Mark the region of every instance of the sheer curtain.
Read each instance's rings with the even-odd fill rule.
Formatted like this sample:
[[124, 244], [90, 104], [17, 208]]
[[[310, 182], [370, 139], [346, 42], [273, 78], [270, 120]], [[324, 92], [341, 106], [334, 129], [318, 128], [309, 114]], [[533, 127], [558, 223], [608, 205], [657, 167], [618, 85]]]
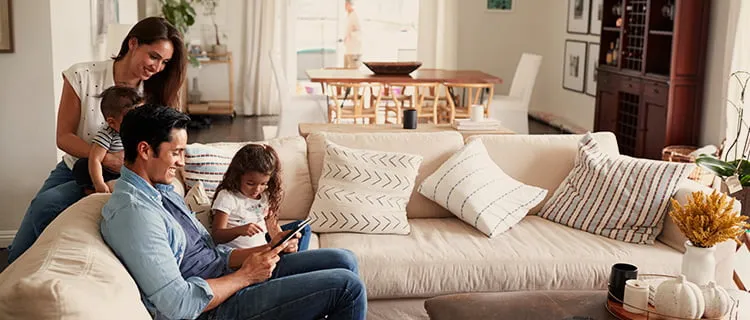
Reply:
[[[242, 114], [247, 115], [272, 115], [279, 114], [280, 104], [276, 87], [273, 83], [273, 72], [270, 61], [269, 52], [273, 51], [286, 52], [289, 45], [289, 34], [287, 24], [290, 13], [290, 0], [255, 0], [244, 2], [244, 37], [241, 76], [241, 82]], [[293, 66], [288, 65], [286, 61], [292, 61], [285, 54], [281, 62], [285, 70], [293, 70]]]
[[457, 69], [458, 61], [457, 55], [458, 39], [458, 0], [420, 0], [419, 17], [419, 31], [417, 52], [418, 60], [422, 62], [424, 68]]
[[[743, 119], [744, 124], [738, 129], [738, 108], [743, 108], [743, 103], [740, 99], [742, 89], [740, 84], [750, 77], [750, 75], [739, 75], [739, 79], [734, 77], [728, 79], [727, 88], [726, 127], [726, 139], [724, 148], [724, 152], [729, 160], [739, 158], [744, 147], [750, 142], [747, 138], [749, 129], [747, 125], [750, 124], [750, 100], [748, 101], [743, 113]], [[750, 1], [741, 0], [743, 1], [732, 1], [738, 6], [739, 12], [734, 39], [734, 46], [729, 73], [733, 73], [737, 71], [743, 71], [750, 72]], [[739, 132], [739, 138], [736, 144], [729, 150], [732, 143], [737, 137]], [[750, 91], [745, 94], [750, 95]], [[745, 99], [750, 99], [749, 95]]]

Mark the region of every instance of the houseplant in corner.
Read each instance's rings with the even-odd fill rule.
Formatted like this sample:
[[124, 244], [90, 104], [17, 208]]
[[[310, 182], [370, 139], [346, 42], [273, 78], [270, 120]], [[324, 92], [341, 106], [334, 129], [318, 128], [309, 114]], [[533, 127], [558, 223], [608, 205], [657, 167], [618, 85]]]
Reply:
[[750, 161], [748, 161], [748, 153], [750, 153], [750, 126], [744, 119], [744, 99], [750, 77], [750, 73], [743, 71], [736, 71], [730, 75], [730, 85], [736, 85], [738, 90], [738, 95], [737, 99], [727, 99], [728, 104], [737, 112], [736, 129], [734, 136], [726, 138], [722, 157], [715, 157], [711, 155], [699, 155], [695, 161], [697, 165], [712, 172], [723, 179], [728, 189], [729, 193], [739, 201], [742, 205], [742, 214], [746, 216], [750, 216]]
[[[162, 14], [166, 20], [170, 22], [183, 36], [185, 39], [190, 26], [192, 26], [195, 22], [195, 17], [196, 13], [191, 4], [192, 0], [159, 0], [162, 6]], [[193, 55], [188, 55], [188, 60], [192, 66], [196, 67], [201, 66], [199, 62]], [[189, 41], [185, 41], [186, 48], [189, 45]]]
[[222, 44], [221, 37], [226, 38], [226, 35], [222, 33], [220, 38], [219, 26], [216, 22], [216, 8], [219, 4], [219, 0], [195, 0], [195, 2], [202, 5], [204, 10], [204, 16], [208, 16], [211, 17], [211, 21], [214, 29], [215, 43], [212, 47], [214, 55], [225, 55], [227, 52], [227, 47], [226, 43]]
[[669, 215], [688, 240], [685, 242], [686, 251], [683, 257], [681, 273], [685, 275], [688, 281], [701, 285], [706, 285], [710, 281], [715, 281], [715, 269], [716, 263], [714, 255], [716, 245], [730, 239], [739, 242], [738, 238], [750, 226], [745, 221], [749, 218], [741, 215], [734, 208], [734, 200], [725, 194], [714, 191], [709, 195], [699, 191], [691, 194], [684, 206], [680, 205], [675, 199], [671, 199], [672, 205]]

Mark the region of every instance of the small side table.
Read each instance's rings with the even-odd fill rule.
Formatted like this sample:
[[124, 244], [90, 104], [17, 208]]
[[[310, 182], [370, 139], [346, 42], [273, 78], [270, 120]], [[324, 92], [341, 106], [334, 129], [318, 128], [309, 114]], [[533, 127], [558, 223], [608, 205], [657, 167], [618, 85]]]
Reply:
[[233, 61], [231, 52], [227, 52], [226, 54], [208, 54], [209, 60], [203, 60], [199, 63], [207, 65], [214, 64], [226, 64], [228, 77], [228, 88], [229, 96], [227, 100], [223, 100], [201, 101], [201, 103], [190, 103], [188, 99], [188, 93], [189, 89], [187, 80], [183, 88], [183, 111], [191, 115], [227, 115], [233, 117], [235, 116], [234, 103], [234, 92]]

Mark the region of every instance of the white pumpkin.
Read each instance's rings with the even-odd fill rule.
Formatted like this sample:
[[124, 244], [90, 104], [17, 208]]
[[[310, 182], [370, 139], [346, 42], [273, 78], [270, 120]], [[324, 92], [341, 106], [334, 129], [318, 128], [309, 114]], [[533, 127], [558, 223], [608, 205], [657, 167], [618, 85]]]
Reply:
[[729, 312], [732, 305], [732, 301], [727, 291], [723, 288], [719, 286], [711, 280], [706, 286], [700, 286], [704, 297], [705, 305], [705, 309], [703, 317], [708, 318], [720, 318]]
[[685, 275], [680, 275], [678, 278], [665, 281], [658, 286], [654, 299], [654, 303], [657, 313], [667, 316], [691, 319], [698, 319], [702, 317], [705, 309], [705, 304], [703, 294], [700, 288], [695, 284], [686, 280]]

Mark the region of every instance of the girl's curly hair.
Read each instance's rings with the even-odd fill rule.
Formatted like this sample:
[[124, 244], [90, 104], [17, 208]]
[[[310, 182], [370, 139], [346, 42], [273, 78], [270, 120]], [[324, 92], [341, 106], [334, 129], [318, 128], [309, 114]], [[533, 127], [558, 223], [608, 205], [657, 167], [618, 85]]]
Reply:
[[270, 146], [263, 144], [248, 144], [243, 147], [236, 153], [215, 192], [214, 197], [214, 202], [220, 190], [226, 190], [237, 193], [241, 193], [241, 179], [244, 174], [248, 172], [255, 172], [264, 174], [270, 176], [267, 189], [269, 202], [269, 208], [273, 215], [277, 214], [283, 195], [280, 160], [276, 151]]

